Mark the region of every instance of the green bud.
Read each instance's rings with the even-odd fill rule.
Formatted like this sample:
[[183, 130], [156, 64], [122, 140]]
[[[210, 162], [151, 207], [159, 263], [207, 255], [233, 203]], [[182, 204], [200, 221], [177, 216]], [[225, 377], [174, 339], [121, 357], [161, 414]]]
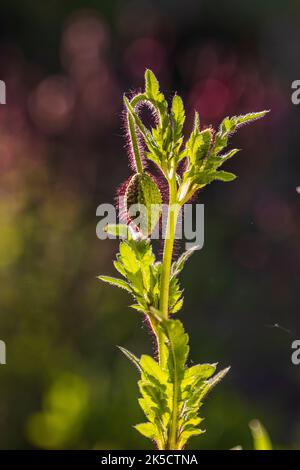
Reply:
[[[142, 233], [147, 236], [151, 234], [155, 227], [160, 217], [162, 208], [162, 198], [160, 190], [152, 177], [146, 173], [137, 173], [130, 178], [125, 195], [126, 209], [129, 219], [134, 223], [135, 219], [138, 221], [138, 225]], [[139, 213], [137, 218], [137, 212]]]

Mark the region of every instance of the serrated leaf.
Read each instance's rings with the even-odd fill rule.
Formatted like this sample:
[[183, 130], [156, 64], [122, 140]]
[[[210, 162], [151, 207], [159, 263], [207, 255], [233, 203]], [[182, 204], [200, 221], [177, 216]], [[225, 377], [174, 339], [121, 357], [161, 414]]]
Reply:
[[176, 95], [174, 95], [172, 102], [172, 106], [171, 110], [173, 114], [174, 121], [182, 128], [185, 118], [185, 112], [183, 102], [180, 96]]
[[180, 418], [181, 406], [181, 383], [184, 376], [185, 366], [189, 351], [188, 336], [183, 327], [182, 323], [178, 320], [164, 320], [161, 324], [167, 339], [166, 343], [168, 351], [167, 370], [168, 370], [169, 380], [172, 385], [172, 415], [170, 423], [170, 434], [169, 438], [173, 443], [173, 439], [177, 440], [177, 436], [178, 422]]
[[122, 263], [127, 271], [134, 274], [138, 271], [139, 267], [135, 253], [131, 246], [126, 242], [125, 241], [120, 244], [120, 254], [119, 259]]
[[149, 266], [153, 264], [155, 261], [155, 257], [153, 253], [151, 245], [148, 239], [142, 239], [138, 240], [132, 240], [127, 243], [133, 252], [135, 256], [137, 261], [141, 264]]
[[237, 128], [244, 124], [254, 121], [263, 117], [270, 111], [268, 110], [264, 110], [264, 111], [245, 114], [245, 115], [236, 116], [232, 116], [231, 118], [227, 117], [223, 120], [220, 126], [219, 134], [223, 136], [227, 136], [231, 134], [237, 130]]
[[200, 133], [201, 143], [196, 155], [196, 159], [197, 163], [200, 162], [207, 156], [211, 146], [212, 136], [212, 131], [209, 127]]
[[125, 281], [124, 280], [108, 276], [101, 275], [97, 277], [99, 278], [98, 279], [102, 281], [118, 287], [123, 289], [131, 293], [132, 293], [132, 291], [129, 284]]
[[177, 261], [173, 262], [171, 269], [171, 275], [173, 276], [177, 276], [183, 269], [187, 260], [191, 257], [194, 252], [200, 248], [198, 246], [194, 246], [189, 249], [182, 254], [180, 256]]
[[229, 134], [234, 129], [235, 125], [235, 117], [231, 118], [227, 117], [223, 119], [220, 126], [220, 130], [224, 136], [224, 134]]
[[144, 238], [137, 239], [125, 240], [120, 243], [120, 252], [117, 256], [117, 261], [114, 262], [115, 268], [124, 276], [126, 284], [130, 287], [131, 291], [137, 302], [133, 308], [148, 314], [151, 308], [158, 309], [159, 305], [160, 285], [160, 277], [161, 263], [156, 263], [152, 248], [149, 240]]
[[239, 127], [244, 124], [254, 121], [263, 117], [268, 113], [271, 111], [269, 110], [264, 110], [260, 112], [248, 113], [244, 115], [237, 116], [236, 119], [236, 127]]
[[126, 277], [127, 274], [125, 269], [122, 263], [118, 261], [114, 261], [114, 263], [113, 263], [115, 268], [122, 276]]
[[197, 160], [197, 155], [201, 146], [202, 140], [200, 133], [195, 133], [195, 131], [194, 130], [191, 134], [189, 139], [186, 144], [186, 152], [188, 157], [191, 164], [195, 164]]
[[142, 370], [146, 375], [148, 379], [150, 375], [152, 377], [153, 377], [159, 381], [162, 384], [166, 383], [167, 379], [166, 372], [162, 370], [160, 366], [151, 356], [147, 355], [142, 355], [140, 361], [140, 365]]
[[178, 320], [166, 320], [162, 322], [162, 326], [164, 329], [169, 342], [170, 357], [168, 363], [169, 371], [171, 378], [178, 381], [182, 380], [184, 375], [185, 365], [188, 355], [189, 351], [188, 341], [189, 339], [187, 334], [184, 329], [183, 324]]
[[199, 113], [197, 112], [196, 111], [194, 115], [194, 119], [193, 130], [194, 134], [199, 134], [200, 132], [200, 122]]
[[128, 226], [124, 224], [108, 224], [104, 229], [105, 232], [114, 236], [126, 239], [131, 239], [132, 237], [132, 229]]
[[219, 171], [215, 173], [215, 179], [218, 180], [225, 182], [229, 182], [235, 180], [237, 176], [234, 174], [229, 172], [223, 171]]
[[129, 306], [133, 309], [143, 313], [147, 313], [145, 308], [143, 307], [139, 304], [132, 304], [134, 305]]
[[182, 449], [190, 438], [194, 436], [197, 436], [202, 434], [206, 432], [205, 431], [198, 428], [195, 428], [191, 427], [191, 429], [189, 429], [181, 433], [179, 439], [179, 448]]
[[178, 278], [174, 276], [172, 276], [170, 280], [169, 291], [169, 314], [174, 313], [174, 309], [178, 302], [181, 300], [183, 301], [182, 296], [183, 292], [180, 288], [180, 286]]
[[169, 404], [172, 397], [172, 391], [169, 387], [167, 374], [154, 359], [147, 355], [143, 355], [140, 361], [140, 365], [142, 370], [141, 379], [138, 384], [142, 397], [139, 401], [139, 403], [147, 418], [155, 427], [155, 434], [153, 437], [157, 443], [159, 448], [164, 448], [165, 442], [167, 437], [166, 432], [167, 424], [170, 414]]
[[173, 98], [171, 112], [172, 112], [173, 122], [173, 126], [174, 142], [176, 142], [180, 139], [182, 132], [183, 127], [185, 120], [185, 112], [183, 103], [181, 98], [177, 95], [176, 94]]
[[217, 162], [216, 167], [219, 167], [221, 165], [226, 161], [234, 156], [234, 155], [240, 151], [240, 149], [233, 149], [231, 150], [225, 154], [221, 155], [218, 156], [218, 158]]
[[210, 378], [215, 372], [216, 368], [216, 364], [197, 364], [185, 370], [183, 385], [184, 388], [188, 385], [194, 385], [201, 380], [204, 381]]
[[230, 369], [230, 367], [228, 367], [222, 370], [213, 377], [207, 381], [205, 385], [201, 391], [201, 401], [219, 382], [226, 376]]
[[149, 69], [147, 69], [145, 73], [145, 90], [148, 97], [152, 99], [157, 100], [159, 97], [159, 83], [153, 72]]
[[174, 315], [175, 314], [177, 313], [182, 309], [184, 300], [182, 299], [184, 298], [180, 298], [174, 305], [170, 310], [170, 314]]
[[194, 127], [189, 139], [186, 144], [186, 149], [187, 155], [191, 164], [191, 170], [194, 171], [199, 170], [200, 166], [202, 169], [203, 162], [208, 156], [210, 151], [212, 140], [212, 128], [207, 128], [200, 132], [199, 125], [199, 120], [198, 115], [199, 114], [195, 113], [195, 118]]
[[148, 422], [146, 423], [142, 423], [134, 426], [135, 429], [141, 434], [146, 437], [150, 439], [155, 439], [157, 436], [157, 432], [156, 428], [153, 423]]
[[136, 366], [139, 371], [141, 371], [140, 362], [140, 361], [135, 355], [125, 348], [120, 346], [118, 346], [118, 347], [123, 354]]

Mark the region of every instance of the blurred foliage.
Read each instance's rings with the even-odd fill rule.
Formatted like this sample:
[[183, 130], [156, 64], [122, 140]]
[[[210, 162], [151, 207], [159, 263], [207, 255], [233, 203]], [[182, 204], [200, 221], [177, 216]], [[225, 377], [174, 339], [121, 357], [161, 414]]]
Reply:
[[32, 415], [28, 422], [28, 438], [37, 446], [43, 448], [51, 448], [58, 449], [67, 447], [73, 443], [80, 432], [87, 405], [88, 397], [87, 387], [81, 378], [74, 375], [66, 374], [58, 379], [48, 391], [44, 399], [43, 407], [43, 411]]
[[[222, 366], [232, 365], [230, 374], [207, 403], [206, 435], [201, 438], [201, 448], [229, 449], [238, 442], [244, 448], [253, 448], [246, 424], [257, 415], [269, 430], [275, 446], [300, 448], [300, 375], [290, 359], [292, 340], [299, 337], [299, 197], [295, 190], [299, 183], [299, 110], [290, 102], [290, 83], [299, 76], [300, 6], [296, 1], [252, 2], [228, 1], [217, 8], [210, 0], [177, 2], [79, 0], [47, 2], [2, 0], [0, 10], [0, 78], [7, 83], [7, 104], [0, 108], [0, 337], [7, 344], [7, 364], [0, 367], [0, 448], [73, 448], [132, 449], [145, 447], [144, 441], [131, 426], [142, 418], [136, 402], [135, 373], [114, 345], [121, 345], [138, 354], [152, 348], [145, 324], [140, 335], [140, 317], [127, 308], [127, 294], [99, 285], [95, 277], [101, 272], [109, 272], [118, 245], [110, 240], [101, 241], [96, 238], [96, 207], [101, 203], [114, 201], [116, 186], [129, 175], [121, 132], [122, 92], [140, 85], [146, 67], [150, 67], [160, 76], [163, 88], [176, 91], [189, 103], [187, 125], [189, 129], [194, 108], [199, 111], [205, 125], [217, 125], [222, 116], [247, 112], [252, 109], [272, 109], [270, 117], [234, 139], [234, 145], [244, 149], [243, 157], [229, 164], [239, 178], [228, 188], [217, 184], [201, 195], [199, 201], [205, 204], [205, 246], [188, 265], [184, 277], [186, 303], [182, 313], [188, 331], [193, 331], [191, 349], [198, 361], [213, 362], [222, 357]], [[198, 448], [200, 440], [195, 437], [190, 448]]]
[[272, 445], [270, 439], [266, 430], [259, 420], [252, 420], [249, 424], [253, 439], [254, 445], [254, 449], [257, 450], [272, 450]]

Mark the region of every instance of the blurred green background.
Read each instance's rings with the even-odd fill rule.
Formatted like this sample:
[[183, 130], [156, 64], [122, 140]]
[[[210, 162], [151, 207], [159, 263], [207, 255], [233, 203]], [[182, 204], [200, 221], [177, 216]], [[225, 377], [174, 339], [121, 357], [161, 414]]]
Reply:
[[206, 434], [191, 441], [190, 449], [226, 449], [239, 444], [246, 448], [253, 447], [247, 423], [257, 417], [264, 423], [277, 447], [300, 448], [300, 368], [291, 363], [291, 342], [300, 337], [299, 304], [299, 196], [295, 190], [300, 183], [299, 160], [300, 108], [291, 104], [291, 82], [300, 78], [300, 4], [295, 0], [213, 2], [209, 0], [161, 1], [65, 0], [47, 2], [2, 0], [0, 8], [0, 78], [7, 84], [7, 104], [0, 107], [0, 338], [7, 344], [7, 365], [0, 366], [0, 448], [99, 449], [140, 449], [152, 447], [131, 427], [143, 418], [137, 403], [137, 373], [114, 345], [122, 345], [138, 354], [151, 351], [152, 340], [141, 317], [127, 306], [131, 299], [124, 293], [96, 281], [96, 274], [113, 273], [112, 262], [118, 243], [96, 239], [96, 206], [113, 202], [118, 185], [129, 176], [122, 120], [122, 93], [142, 87], [145, 67], [150, 67], [157, 74], [168, 98], [177, 91], [188, 105], [187, 131], [194, 109], [198, 110], [203, 124], [217, 125], [225, 115], [272, 109], [265, 120], [241, 131], [232, 142], [245, 150], [226, 166], [240, 177], [229, 185], [215, 183], [198, 197], [205, 206], [205, 247], [194, 255], [184, 272], [185, 304], [181, 316], [191, 337], [192, 361], [219, 362], [221, 366], [232, 365], [231, 372], [209, 397], [204, 408]]

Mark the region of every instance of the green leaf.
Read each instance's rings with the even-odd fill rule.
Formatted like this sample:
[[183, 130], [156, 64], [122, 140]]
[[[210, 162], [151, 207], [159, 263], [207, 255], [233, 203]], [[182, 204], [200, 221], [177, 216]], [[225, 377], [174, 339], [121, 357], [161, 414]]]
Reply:
[[174, 314], [178, 312], [182, 309], [184, 300], [182, 299], [184, 298], [180, 298], [170, 309], [170, 314], [174, 315]]
[[176, 94], [173, 98], [171, 111], [173, 120], [173, 126], [174, 142], [176, 142], [181, 138], [183, 127], [185, 120], [185, 112], [183, 103], [181, 98], [177, 95]]
[[234, 132], [242, 125], [261, 118], [265, 116], [269, 111], [270, 110], [265, 110], [260, 112], [250, 113], [244, 115], [236, 116], [230, 117], [232, 118], [227, 117], [222, 121], [218, 134], [224, 137], [228, 136]]
[[161, 324], [167, 339], [166, 345], [168, 349], [168, 357], [167, 364], [169, 380], [172, 385], [173, 390], [172, 407], [173, 411], [172, 416], [172, 420], [170, 433], [174, 434], [174, 427], [177, 428], [181, 410], [181, 383], [184, 377], [185, 366], [189, 352], [189, 338], [182, 324], [179, 320], [164, 320]]
[[233, 149], [223, 155], [219, 155], [217, 159], [217, 163], [216, 167], [217, 167], [221, 166], [224, 162], [231, 158], [237, 153], [241, 150], [239, 149]]
[[152, 317], [156, 319], [156, 320], [160, 322], [160, 320], [161, 322], [164, 318], [160, 310], [155, 308], [151, 306], [150, 307], [149, 315], [151, 314]]
[[183, 448], [187, 442], [191, 437], [200, 435], [204, 433], [205, 433], [205, 431], [198, 428], [194, 428], [193, 425], [191, 428], [184, 431], [180, 434], [179, 443], [179, 448]]
[[201, 140], [201, 144], [197, 152], [196, 159], [197, 162], [201, 162], [207, 156], [211, 146], [212, 138], [212, 131], [209, 127], [200, 133]]
[[182, 301], [183, 302], [182, 296], [183, 292], [180, 288], [180, 286], [178, 278], [174, 276], [172, 276], [170, 280], [169, 291], [169, 314], [176, 313], [176, 304], [178, 309], [178, 302]]
[[160, 281], [160, 277], [161, 263], [156, 263], [149, 239], [144, 238], [125, 240], [120, 243], [120, 252], [117, 256], [117, 261], [114, 262], [115, 267], [124, 277], [126, 281], [118, 280], [105, 276], [106, 282], [109, 282], [120, 285], [118, 287], [129, 288], [137, 303], [133, 308], [148, 314], [151, 308], [159, 309]]
[[272, 444], [269, 436], [266, 430], [259, 420], [252, 420], [249, 424], [254, 443], [254, 449], [257, 450], [272, 450]]
[[132, 229], [128, 226], [124, 224], [109, 224], [105, 227], [104, 231], [116, 237], [124, 238], [127, 239], [131, 239], [132, 237]]
[[134, 305], [129, 306], [133, 309], [138, 311], [142, 313], [147, 313], [146, 309], [139, 304], [132, 304]]
[[215, 372], [216, 368], [216, 364], [197, 364], [185, 370], [183, 385], [183, 388], [189, 385], [195, 386], [199, 381], [203, 381], [209, 379]]
[[124, 280], [108, 276], [107, 276], [102, 275], [98, 276], [98, 279], [103, 281], [112, 285], [114, 285], [127, 291], [131, 293], [132, 293], [132, 291], [129, 284], [126, 282]]
[[171, 276], [176, 276], [182, 271], [184, 267], [186, 262], [199, 247], [197, 246], [193, 246], [195, 247], [192, 247], [186, 251], [179, 257], [177, 261], [173, 262], [171, 269]]
[[182, 389], [182, 412], [179, 421], [179, 425], [181, 430], [179, 440], [180, 445], [183, 446], [191, 436], [200, 434], [204, 431], [199, 429], [199, 425], [202, 420], [198, 414], [204, 397], [213, 387], [217, 383], [224, 377], [228, 370], [222, 371], [214, 377], [212, 377], [216, 369], [216, 364], [199, 364], [186, 369], [185, 368], [184, 378], [181, 385]]
[[194, 127], [186, 144], [186, 152], [190, 162], [194, 165], [197, 159], [197, 153], [198, 153], [201, 146], [202, 140], [198, 126], [198, 117], [197, 119], [198, 114], [196, 112], [195, 116], [195, 120]]
[[229, 182], [234, 180], [235, 178], [236, 180], [236, 175], [232, 173], [224, 171], [217, 171], [215, 175], [215, 179], [218, 180], [225, 182]]
[[132, 353], [128, 350], [120, 346], [118, 346], [118, 347], [123, 354], [136, 366], [139, 371], [141, 371], [140, 362], [140, 360]]
[[[162, 418], [165, 413], [169, 413], [168, 402], [168, 396], [166, 392], [167, 387], [157, 381], [153, 377], [148, 376], [139, 381], [139, 387], [144, 400], [139, 402], [146, 416], [150, 421], [154, 423], [158, 423]], [[148, 411], [151, 410], [151, 413]]]
[[200, 167], [202, 168], [203, 161], [208, 157], [212, 142], [212, 138], [213, 134], [211, 128], [207, 128], [200, 132], [199, 124], [199, 120], [198, 113], [195, 113], [194, 127], [189, 139], [186, 144], [186, 149], [187, 155], [191, 164], [191, 170], [194, 171]]
[[199, 113], [197, 112], [195, 112], [194, 117], [193, 132], [195, 135], [200, 133], [200, 122]]
[[127, 274], [123, 264], [122, 263], [118, 261], [114, 261], [114, 263], [113, 263], [115, 268], [120, 274], [126, 278]]
[[186, 421], [188, 417], [190, 418], [191, 411], [193, 415], [197, 416], [198, 411], [203, 394], [202, 393], [206, 386], [209, 378], [215, 373], [216, 368], [216, 364], [199, 364], [189, 368], [185, 370], [184, 377], [182, 384], [182, 398], [185, 403], [185, 412], [184, 421]]
[[119, 260], [123, 265], [126, 270], [130, 273], [135, 273], [138, 271], [139, 267], [138, 261], [135, 253], [130, 244], [125, 241], [120, 244], [120, 251]]
[[151, 433], [151, 439], [155, 440], [159, 448], [165, 448], [167, 437], [167, 425], [170, 415], [170, 407], [172, 396], [172, 391], [168, 383], [168, 378], [167, 374], [154, 359], [146, 355], [142, 355], [140, 362], [140, 366], [142, 370], [141, 379], [139, 382], [139, 388], [143, 398], [138, 400], [141, 407], [150, 423], [154, 426]]
[[155, 425], [149, 422], [145, 423], [142, 423], [134, 426], [135, 429], [141, 434], [146, 437], [150, 439], [155, 439], [155, 438], [157, 435], [157, 431]]
[[201, 395], [201, 401], [219, 382], [226, 376], [230, 369], [230, 367], [228, 367], [222, 370], [206, 382], [205, 385], [201, 391], [200, 397]]
[[263, 117], [268, 113], [271, 111], [269, 110], [264, 110], [260, 112], [248, 113], [244, 115], [237, 116], [236, 119], [236, 128], [239, 127], [244, 124], [254, 121]]
[[147, 69], [145, 73], [145, 87], [146, 95], [151, 99], [156, 100], [160, 97], [159, 88], [159, 83], [153, 72], [149, 69]]
[[161, 383], [166, 383], [167, 379], [166, 373], [161, 368], [160, 366], [151, 356], [147, 355], [142, 355], [140, 361], [140, 366], [147, 378], [150, 376], [153, 377]]
[[223, 135], [228, 134], [233, 131], [236, 125], [236, 118], [235, 116], [231, 118], [227, 117], [223, 119], [220, 126], [220, 130]]
[[[150, 236], [157, 224], [160, 218], [162, 209], [162, 198], [160, 190], [154, 179], [146, 173], [142, 174], [136, 175], [139, 179], [139, 184], [137, 190], [139, 195], [136, 202], [142, 203], [140, 214], [144, 214], [145, 221], [141, 223], [141, 230], [146, 236]], [[130, 207], [128, 212], [130, 213]]]
[[188, 337], [181, 322], [178, 320], [166, 320], [161, 323], [162, 327], [165, 332], [168, 341], [167, 345], [169, 353], [168, 362], [168, 369], [170, 380], [173, 385], [174, 390], [174, 394], [176, 394], [177, 405], [180, 401], [181, 397], [181, 382], [184, 376], [185, 366], [189, 352]]

